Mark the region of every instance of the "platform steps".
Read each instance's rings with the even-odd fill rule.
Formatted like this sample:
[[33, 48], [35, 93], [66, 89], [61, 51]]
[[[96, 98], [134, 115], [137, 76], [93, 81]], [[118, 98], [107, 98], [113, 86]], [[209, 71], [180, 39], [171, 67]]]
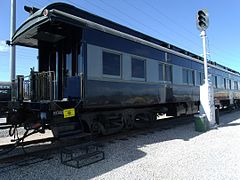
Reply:
[[68, 166], [76, 168], [80, 168], [97, 162], [103, 160], [105, 157], [104, 151], [100, 150], [99, 151], [100, 144], [92, 142], [91, 142], [84, 144], [75, 146], [67, 147], [63, 148], [61, 151], [61, 163]]

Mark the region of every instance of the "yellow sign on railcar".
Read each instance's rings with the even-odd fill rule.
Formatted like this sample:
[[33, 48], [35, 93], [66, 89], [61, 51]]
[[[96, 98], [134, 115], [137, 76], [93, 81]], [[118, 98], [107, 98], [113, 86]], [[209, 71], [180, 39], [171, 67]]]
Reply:
[[74, 117], [75, 115], [75, 109], [73, 108], [69, 109], [67, 109], [63, 110], [64, 118]]

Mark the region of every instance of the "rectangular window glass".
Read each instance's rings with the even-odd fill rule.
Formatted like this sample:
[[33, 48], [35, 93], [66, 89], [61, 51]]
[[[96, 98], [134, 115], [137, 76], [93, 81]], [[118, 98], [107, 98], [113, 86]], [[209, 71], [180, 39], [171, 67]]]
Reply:
[[66, 77], [71, 77], [72, 75], [72, 53], [71, 52], [68, 54], [66, 54]]
[[201, 81], [202, 81], [201, 77], [202, 73], [201, 72], [197, 72], [196, 81], [196, 82], [197, 85], [201, 85]]
[[183, 69], [183, 71], [181, 72], [183, 72], [182, 76], [183, 80], [183, 83], [186, 83], [187, 85], [188, 81], [188, 73], [187, 69]]
[[218, 88], [217, 77], [216, 75], [214, 79], [215, 83], [215, 88]]
[[201, 73], [201, 86], [204, 82], [204, 73]]
[[223, 88], [223, 79], [220, 75], [218, 78], [218, 88]]
[[[183, 74], [183, 83], [194, 85], [195, 83], [195, 79], [193, 78], [195, 78], [194, 74], [194, 70], [187, 69], [183, 69], [182, 73], [183, 72], [182, 76]], [[201, 81], [201, 74], [199, 71], [197, 74], [197, 80], [199, 84], [197, 85], [200, 85]]]
[[227, 82], [225, 78], [224, 79], [224, 89], [227, 89]]
[[194, 84], [194, 71], [190, 70], [188, 70], [188, 83], [190, 84]]
[[116, 76], [120, 76], [121, 74], [121, 60], [120, 55], [107, 52], [103, 52], [103, 74], [108, 75]]
[[131, 62], [132, 68], [132, 77], [137, 78], [145, 78], [145, 60], [134, 58], [133, 57]]
[[81, 72], [82, 74], [83, 72], [83, 45], [82, 44], [78, 44], [77, 49], [77, 72], [79, 76]]
[[229, 80], [229, 89], [232, 89], [231, 84], [231, 80]]
[[236, 81], [234, 81], [234, 89], [237, 90], [238, 88], [238, 82]]
[[219, 87], [217, 85], [217, 76], [212, 76], [212, 84], [214, 88], [215, 88]]
[[219, 77], [215, 76], [215, 87], [218, 88], [218, 78]]
[[164, 73], [163, 68], [163, 64], [159, 64], [159, 80], [161, 81], [165, 80], [163, 78], [163, 71]]
[[171, 81], [172, 83], [172, 66], [168, 65], [165, 65], [165, 81]]

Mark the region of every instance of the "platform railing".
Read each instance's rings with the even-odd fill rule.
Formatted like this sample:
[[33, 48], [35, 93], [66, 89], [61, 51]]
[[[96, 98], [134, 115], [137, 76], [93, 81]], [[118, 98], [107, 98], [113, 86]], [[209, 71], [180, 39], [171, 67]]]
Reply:
[[[30, 85], [31, 93], [29, 94], [33, 95], [32, 97], [38, 101], [41, 100], [49, 100], [51, 101], [56, 99], [56, 81], [55, 72], [53, 71], [47, 71], [49, 72], [34, 73], [34, 77], [29, 77], [32, 78], [29, 83], [33, 83], [31, 87]], [[35, 94], [35, 98], [34, 96]], [[34, 88], [31, 88], [32, 87]]]
[[17, 76], [16, 83], [14, 84], [15, 88], [15, 92], [12, 93], [17, 95], [15, 99], [18, 101], [29, 101], [27, 100], [36, 101], [34, 102], [39, 101], [49, 100], [51, 101], [56, 99], [56, 78], [55, 73], [54, 71], [40, 72], [36, 72], [32, 71], [29, 76]]

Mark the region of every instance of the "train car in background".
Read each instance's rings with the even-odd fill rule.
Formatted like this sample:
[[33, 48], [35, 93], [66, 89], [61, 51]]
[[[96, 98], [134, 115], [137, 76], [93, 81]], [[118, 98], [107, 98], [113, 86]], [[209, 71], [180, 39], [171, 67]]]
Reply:
[[[87, 132], [94, 134], [108, 134], [117, 132], [124, 128], [131, 128], [140, 123], [147, 123], [155, 121], [158, 113], [166, 113], [170, 115], [177, 116], [197, 113], [199, 108], [199, 88], [203, 81], [203, 58], [188, 51], [146, 35], [121, 25], [64, 3], [54, 3], [36, 11], [20, 26], [13, 37], [11, 44], [37, 48], [39, 53], [39, 71], [31, 70], [29, 77], [18, 76], [16, 101], [8, 102], [9, 114], [7, 120], [9, 124], [23, 126], [27, 129], [49, 128], [53, 130], [55, 136], [59, 137]], [[228, 106], [238, 107], [240, 103], [240, 74], [233, 70], [210, 61], [209, 66], [216, 105], [221, 107]]]
[[11, 101], [11, 83], [9, 82], [0, 82], [0, 117], [6, 117], [6, 112], [8, 109], [8, 102]]
[[11, 83], [9, 82], [0, 82], [0, 101], [10, 101], [11, 99]]

